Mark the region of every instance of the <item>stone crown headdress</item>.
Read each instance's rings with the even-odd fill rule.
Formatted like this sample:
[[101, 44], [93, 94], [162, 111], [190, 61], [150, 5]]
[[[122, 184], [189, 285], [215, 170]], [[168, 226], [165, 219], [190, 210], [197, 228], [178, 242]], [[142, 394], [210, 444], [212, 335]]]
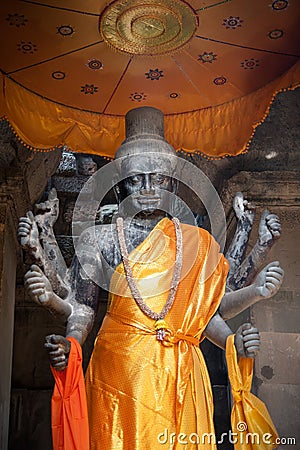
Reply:
[[146, 106], [133, 109], [128, 112], [125, 117], [126, 131], [126, 138], [116, 152], [115, 159], [130, 155], [147, 153], [152, 152], [156, 152], [160, 154], [175, 156], [176, 153], [173, 147], [165, 140], [164, 133], [164, 116], [163, 112], [155, 108]]

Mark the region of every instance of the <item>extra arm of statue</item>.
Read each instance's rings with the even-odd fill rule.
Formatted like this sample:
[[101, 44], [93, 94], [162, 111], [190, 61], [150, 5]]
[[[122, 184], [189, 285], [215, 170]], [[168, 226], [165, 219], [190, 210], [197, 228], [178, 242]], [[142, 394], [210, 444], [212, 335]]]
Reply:
[[247, 200], [245, 200], [242, 193], [238, 192], [234, 197], [233, 206], [234, 211], [237, 218], [237, 225], [234, 237], [226, 254], [230, 267], [228, 278], [229, 279], [235, 274], [242, 262], [248, 242], [254, 219], [254, 206], [250, 204]]
[[[243, 323], [238, 329], [235, 334], [235, 345], [238, 357], [242, 357], [253, 358], [259, 352], [260, 346], [260, 338], [258, 330], [249, 323]], [[212, 342], [216, 345], [224, 350], [226, 347], [226, 342], [228, 337], [233, 334], [232, 330], [231, 330], [218, 313], [216, 313], [209, 322], [203, 334]]]
[[35, 216], [35, 220], [38, 226], [39, 232], [39, 237], [46, 255], [52, 264], [62, 280], [64, 280], [67, 272], [67, 267], [54, 234], [53, 227], [57, 220], [59, 213], [59, 198], [58, 200], [56, 189], [52, 188], [49, 193], [48, 198], [45, 202], [35, 205], [37, 213]]
[[259, 236], [257, 241], [251, 251], [236, 271], [229, 276], [227, 280], [227, 286], [233, 290], [241, 288], [250, 284], [259, 269], [265, 260], [269, 251], [281, 234], [281, 224], [278, 216], [269, 212], [268, 210], [265, 210], [262, 215], [259, 227]]
[[57, 219], [58, 211], [58, 200], [56, 196], [56, 191], [52, 190], [49, 195], [50, 200], [37, 206], [45, 211], [44, 214], [40, 214], [35, 217], [30, 210], [25, 217], [21, 217], [19, 221], [18, 236], [22, 247], [33, 259], [37, 266], [42, 267], [54, 290], [60, 297], [64, 298], [68, 295], [69, 287], [65, 279], [66, 271], [66, 266], [58, 247], [53, 231], [53, 225]]
[[54, 335], [47, 336], [45, 346], [48, 351], [51, 364], [55, 369], [60, 371], [65, 369], [67, 365], [70, 348], [70, 342], [66, 339], [73, 336], [82, 346], [91, 329], [94, 321], [98, 300], [99, 289], [97, 284], [90, 279], [92, 269], [95, 275], [101, 273], [101, 260], [95, 250], [96, 244], [92, 239], [92, 235], [83, 232], [80, 239], [77, 250], [81, 255], [81, 259], [84, 263], [83, 266], [79, 264], [77, 257], [74, 258], [70, 272], [70, 290], [66, 299], [60, 298], [53, 290], [51, 284], [46, 276], [38, 266], [32, 266], [25, 276], [25, 284], [30, 296], [39, 304], [45, 307], [56, 315], [60, 316], [66, 323], [66, 336]]
[[283, 281], [284, 272], [278, 261], [274, 261], [265, 266], [260, 272], [252, 284], [244, 288], [233, 291], [227, 292], [222, 299], [219, 310], [220, 314], [224, 320], [227, 320], [234, 317], [257, 302], [274, 296], [278, 291]]

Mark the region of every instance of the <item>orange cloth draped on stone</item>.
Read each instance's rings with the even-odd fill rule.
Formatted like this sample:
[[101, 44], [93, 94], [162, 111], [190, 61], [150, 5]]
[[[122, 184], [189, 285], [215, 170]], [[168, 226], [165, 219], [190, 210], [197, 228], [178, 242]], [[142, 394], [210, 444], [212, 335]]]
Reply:
[[234, 403], [231, 416], [232, 428], [233, 433], [235, 433], [234, 438], [237, 442], [235, 445], [235, 450], [270, 450], [277, 447], [276, 440], [278, 437], [275, 427], [264, 403], [250, 392], [252, 380], [253, 364], [254, 360], [247, 358], [240, 358], [238, 363], [236, 351], [234, 344], [234, 336], [232, 335], [227, 339], [226, 350], [226, 357], [228, 369], [228, 374], [231, 386]]
[[86, 396], [82, 366], [82, 352], [80, 344], [73, 337], [67, 338], [71, 343], [71, 348], [69, 357], [68, 366], [65, 370], [61, 372], [57, 371], [51, 367], [52, 372], [55, 380], [55, 385], [52, 400], [52, 428], [53, 450], [89, 450], [89, 434], [87, 408]]
[[[165, 319], [172, 333], [164, 344], [156, 340], [154, 325], [155, 321], [143, 314], [129, 292], [121, 263], [112, 279], [110, 305], [96, 341], [86, 377], [91, 443], [90, 450], [124, 450], [197, 449], [206, 450], [215, 448], [214, 443], [181, 445], [172, 442], [171, 433], [196, 433], [201, 436], [205, 433], [213, 433], [213, 401], [210, 383], [204, 359], [198, 345], [207, 324], [216, 311], [223, 295], [228, 268], [227, 260], [219, 252], [219, 246], [206, 230], [182, 224], [183, 240], [183, 277], [179, 285], [173, 306]], [[130, 263], [140, 291], [148, 306], [156, 312], [160, 312], [167, 299], [172, 276], [176, 249], [174, 226], [170, 219], [163, 219], [152, 231], [143, 243], [130, 253]], [[159, 289], [154, 296], [153, 289]]]
[[[33, 149], [43, 150], [52, 149], [58, 146], [66, 145], [73, 151], [98, 154], [109, 158], [113, 158], [117, 149], [121, 144], [125, 137], [124, 117], [119, 115], [111, 115], [92, 113], [82, 109], [72, 108], [46, 99], [21, 86], [10, 78], [0, 74], [0, 118], [7, 118], [17, 136], [23, 143]], [[200, 107], [190, 112], [166, 115], [165, 122], [165, 130], [166, 138], [175, 149], [204, 154], [211, 158], [219, 158], [227, 155], [236, 156], [245, 150], [257, 126], [264, 121], [276, 94], [285, 89], [294, 89], [299, 86], [300, 72], [299, 61], [286, 72], [261, 88], [246, 94], [242, 92], [240, 97], [211, 107]], [[166, 110], [160, 103], [146, 104]], [[167, 104], [170, 95], [159, 95], [160, 102], [164, 97]], [[134, 84], [137, 76], [133, 76]]]

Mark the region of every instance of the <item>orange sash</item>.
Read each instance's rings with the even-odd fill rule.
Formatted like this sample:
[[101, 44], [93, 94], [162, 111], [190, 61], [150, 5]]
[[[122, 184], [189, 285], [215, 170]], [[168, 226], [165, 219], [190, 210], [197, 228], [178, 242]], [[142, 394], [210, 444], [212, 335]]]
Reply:
[[234, 434], [233, 439], [235, 450], [270, 450], [277, 447], [276, 440], [278, 437], [275, 427], [264, 403], [250, 392], [252, 380], [254, 358], [241, 358], [237, 362], [237, 355], [234, 343], [234, 335], [228, 336], [226, 347], [226, 357], [228, 369], [228, 374], [231, 386], [234, 403], [231, 415], [232, 430]]
[[81, 347], [76, 339], [71, 337], [67, 339], [71, 342], [71, 348], [69, 357], [68, 366], [64, 371], [59, 372], [51, 367], [52, 372], [55, 380], [55, 385], [52, 400], [52, 428], [53, 450], [89, 450], [89, 434], [87, 408], [86, 396], [82, 366], [82, 352]]

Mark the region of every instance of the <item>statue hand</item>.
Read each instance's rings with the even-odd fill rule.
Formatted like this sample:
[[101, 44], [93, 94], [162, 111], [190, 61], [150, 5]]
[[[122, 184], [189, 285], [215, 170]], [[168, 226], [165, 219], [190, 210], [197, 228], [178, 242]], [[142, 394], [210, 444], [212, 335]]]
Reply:
[[278, 261], [275, 261], [270, 263], [261, 270], [254, 281], [253, 284], [256, 290], [256, 294], [260, 296], [262, 299], [269, 298], [275, 295], [278, 291], [283, 281], [284, 272], [280, 265]]
[[249, 323], [243, 323], [238, 329], [235, 335], [235, 346], [237, 351], [238, 357], [242, 357], [253, 358], [257, 354], [260, 349], [260, 338], [258, 330]]
[[238, 219], [239, 220], [248, 220], [252, 226], [254, 219], [254, 213], [255, 207], [249, 203], [246, 199], [244, 199], [243, 195], [241, 192], [237, 192], [234, 198], [233, 204], [233, 208]]
[[265, 210], [262, 215], [259, 227], [259, 244], [263, 246], [272, 244], [274, 240], [279, 238], [281, 234], [281, 226], [280, 221], [278, 216], [274, 214], [270, 214], [268, 210]]
[[25, 278], [25, 285], [32, 299], [41, 305], [45, 306], [49, 306], [53, 297], [53, 291], [50, 283], [48, 279], [37, 265], [32, 265], [29, 271], [25, 275], [24, 280]]
[[71, 346], [70, 342], [64, 337], [60, 335], [50, 335], [45, 338], [46, 342], [44, 345], [48, 352], [50, 362], [53, 368], [58, 371], [63, 371], [67, 366], [68, 362], [68, 358], [70, 351]]
[[53, 227], [58, 217], [59, 213], [59, 200], [57, 197], [57, 193], [55, 188], [52, 188], [49, 193], [48, 200], [42, 203], [36, 204], [36, 208], [39, 213], [35, 216], [35, 220], [41, 228], [48, 227]]
[[30, 211], [26, 213], [26, 217], [21, 217], [19, 221], [18, 232], [18, 237], [21, 245], [23, 249], [33, 253], [36, 258], [37, 259], [41, 258], [41, 247], [39, 239], [39, 233], [35, 219], [32, 212]]

